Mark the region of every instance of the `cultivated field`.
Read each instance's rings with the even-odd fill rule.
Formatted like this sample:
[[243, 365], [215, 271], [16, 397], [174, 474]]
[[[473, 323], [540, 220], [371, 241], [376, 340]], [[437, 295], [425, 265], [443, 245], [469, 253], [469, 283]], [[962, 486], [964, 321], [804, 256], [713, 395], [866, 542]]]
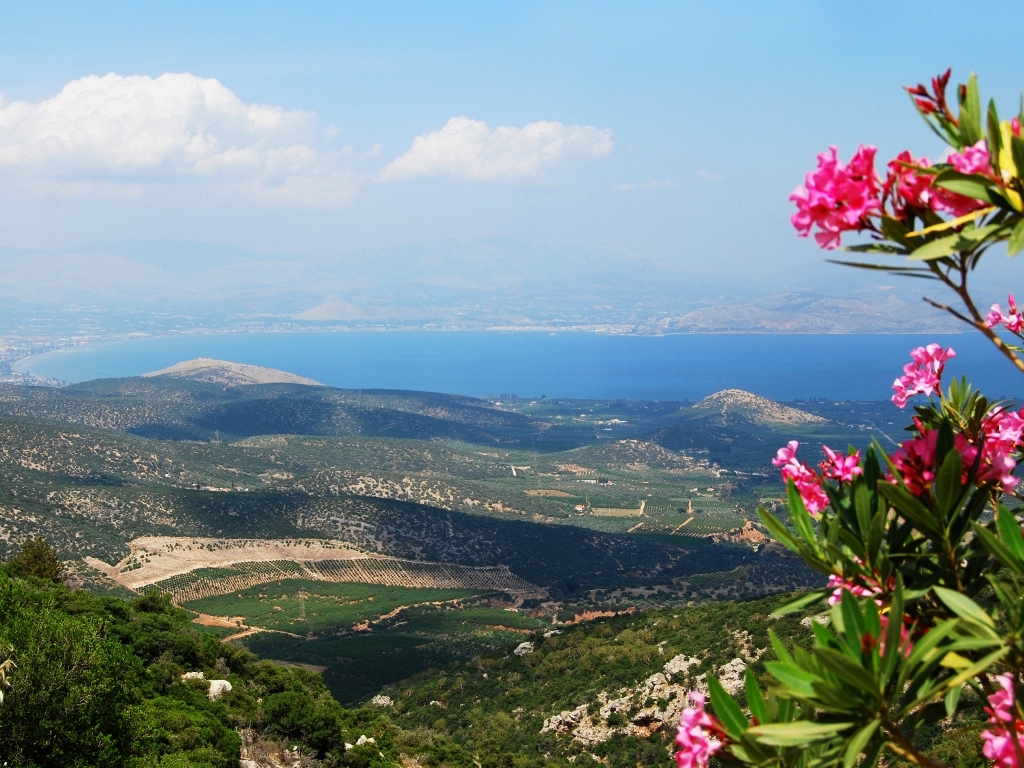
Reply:
[[171, 594], [177, 604], [235, 592], [282, 579], [298, 578], [324, 582], [372, 584], [397, 587], [497, 591], [537, 595], [539, 589], [502, 566], [477, 567], [399, 559], [363, 553], [342, 542], [312, 539], [213, 539], [170, 537], [144, 537], [130, 542], [131, 554], [114, 567], [90, 557], [86, 561], [122, 586], [136, 591], [146, 588], [155, 588]]

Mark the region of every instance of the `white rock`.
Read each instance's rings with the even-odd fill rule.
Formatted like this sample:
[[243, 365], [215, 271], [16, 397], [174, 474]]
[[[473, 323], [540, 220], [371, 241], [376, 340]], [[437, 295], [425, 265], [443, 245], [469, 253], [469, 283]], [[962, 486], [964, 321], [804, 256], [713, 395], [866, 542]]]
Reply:
[[258, 762], [254, 760], [247, 758], [241, 758], [239, 764], [240, 768], [261, 768]]
[[193, 671], [191, 672], [187, 672], [182, 675], [182, 679], [187, 680], [201, 680], [205, 679], [204, 673], [200, 671]]
[[688, 670], [691, 666], [700, 666], [701, 660], [694, 657], [689, 658], [684, 654], [679, 654], [671, 659], [664, 665], [663, 670], [668, 680], [671, 680], [674, 675], [687, 674]]
[[373, 697], [370, 701], [370, 705], [378, 707], [389, 707], [393, 705], [393, 701], [390, 697], [379, 694]]
[[228, 680], [211, 680], [209, 690], [207, 695], [210, 700], [214, 700], [218, 698], [223, 694], [232, 690], [232, 686]]
[[375, 739], [372, 737], [368, 737], [364, 734], [359, 737], [356, 742], [356, 746], [360, 746], [368, 743], [371, 744], [375, 743]]
[[534, 651], [534, 646], [532, 642], [523, 642], [514, 650], [514, 654], [521, 657], [525, 655]]
[[741, 692], [744, 688], [744, 675], [747, 665], [741, 658], [736, 658], [719, 668], [717, 677], [724, 690], [731, 695], [735, 695]]
[[552, 732], [559, 733], [566, 733], [576, 728], [587, 714], [587, 705], [583, 704], [573, 710], [565, 710], [546, 719], [540, 733]]
[[553, 636], [562, 634], [562, 630], [550, 630], [543, 633], [543, 637], [547, 639]]
[[354, 746], [353, 744], [345, 742], [344, 746], [346, 751], [351, 750]]

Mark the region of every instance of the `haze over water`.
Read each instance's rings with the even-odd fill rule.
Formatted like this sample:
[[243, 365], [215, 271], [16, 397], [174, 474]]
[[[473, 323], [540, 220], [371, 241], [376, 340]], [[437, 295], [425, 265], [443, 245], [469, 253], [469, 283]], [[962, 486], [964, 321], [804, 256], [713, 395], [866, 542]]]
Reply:
[[973, 383], [991, 397], [1018, 397], [1024, 393], [1024, 378], [979, 335], [717, 335], [621, 336], [586, 333], [410, 332], [343, 332], [331, 333], [228, 334], [157, 337], [89, 345], [45, 354], [19, 362], [15, 369], [74, 383], [97, 378], [135, 376], [196, 357], [211, 357], [287, 370], [336, 387], [422, 390], [486, 397], [505, 393], [529, 396], [679, 400], [697, 400], [723, 388], [741, 388], [777, 400], [818, 398], [864, 400], [887, 399], [912, 347], [937, 341], [958, 351], [943, 380], [970, 369]]

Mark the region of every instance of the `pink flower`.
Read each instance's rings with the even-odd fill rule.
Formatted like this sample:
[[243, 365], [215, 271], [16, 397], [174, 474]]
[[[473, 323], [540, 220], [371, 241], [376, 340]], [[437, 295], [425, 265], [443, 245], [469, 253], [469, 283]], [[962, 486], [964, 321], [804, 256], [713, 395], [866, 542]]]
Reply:
[[892, 402], [903, 409], [909, 398], [917, 394], [925, 394], [929, 396], [940, 392], [940, 378], [946, 362], [957, 355], [952, 348], [942, 349], [941, 345], [933, 343], [923, 347], [916, 348], [910, 352], [912, 362], [904, 366], [904, 375], [894, 380]]
[[884, 186], [885, 196], [891, 195], [895, 198], [894, 205], [897, 218], [905, 219], [904, 209], [908, 206], [918, 211], [930, 210], [935, 200], [935, 190], [931, 187], [935, 174], [925, 174], [918, 171], [930, 167], [931, 163], [927, 157], [922, 157], [915, 161], [910, 152], [905, 150], [888, 164], [889, 173]]
[[1017, 117], [1013, 117], [1010, 122], [1012, 133], [1019, 138], [1021, 135], [1021, 123]]
[[988, 696], [989, 705], [986, 709], [990, 716], [989, 723], [993, 727], [981, 733], [983, 743], [983, 754], [1000, 768], [1019, 768], [1018, 754], [1024, 747], [1021, 735], [1024, 725], [1016, 716], [1014, 686], [1014, 677], [1008, 673], [994, 677], [1002, 689]]
[[787, 481], [792, 480], [808, 512], [814, 516], [827, 507], [829, 503], [828, 495], [821, 488], [821, 478], [796, 458], [796, 452], [799, 446], [798, 441], [789, 441], [786, 447], [778, 449], [776, 457], [772, 461], [773, 465], [781, 468], [782, 478]]
[[966, 174], [976, 174], [991, 175], [992, 171], [990, 156], [985, 139], [981, 139], [974, 145], [966, 148], [960, 153], [954, 153], [947, 158], [956, 171]]
[[830, 588], [834, 590], [827, 600], [828, 606], [833, 606], [840, 603], [844, 590], [848, 591], [856, 597], [871, 597], [882, 592], [881, 587], [876, 584], [870, 587], [865, 587], [836, 575], [831, 575], [827, 583], [826, 588]]
[[852, 482], [854, 477], [863, 474], [863, 469], [859, 466], [860, 456], [860, 450], [850, 455], [838, 454], [823, 444], [823, 451], [827, 457], [827, 462], [821, 462], [825, 477], [842, 482]]
[[982, 429], [985, 435], [985, 446], [992, 450], [1001, 450], [1007, 452], [1014, 452], [1024, 438], [1024, 420], [1020, 413], [1006, 410], [1000, 410], [988, 413], [982, 422]]
[[805, 183], [794, 190], [789, 199], [797, 205], [797, 212], [790, 218], [801, 237], [808, 237], [815, 224], [820, 229], [814, 236], [820, 247], [832, 250], [840, 245], [842, 231], [860, 230], [867, 226], [869, 216], [880, 211], [879, 181], [874, 170], [875, 147], [861, 145], [847, 166], [838, 160], [836, 146], [830, 146], [829, 152], [818, 154], [818, 168], [805, 174]]
[[1009, 672], [1004, 674], [995, 676], [995, 680], [1000, 684], [1001, 690], [987, 696], [990, 707], [986, 709], [990, 714], [992, 722], [1001, 722], [1012, 723], [1015, 718], [1014, 706], [1015, 700], [1013, 677]]
[[719, 737], [722, 731], [720, 726], [705, 710], [706, 696], [697, 692], [689, 692], [689, 698], [695, 706], [685, 708], [682, 712], [675, 742], [679, 747], [675, 755], [678, 768], [702, 768], [707, 765], [712, 755], [724, 746], [724, 742]]
[[1008, 299], [1008, 314], [1004, 315], [1001, 309], [1001, 305], [997, 303], [992, 305], [990, 311], [986, 316], [986, 324], [990, 329], [1001, 324], [1013, 333], [1020, 333], [1024, 328], [1024, 314], [1016, 306], [1014, 294], [1009, 294]]
[[[986, 142], [982, 139], [972, 146], [966, 148], [960, 153], [954, 153], [948, 157], [948, 161], [956, 171], [966, 174], [979, 174], [992, 177], [991, 161]], [[986, 206], [987, 202], [964, 196], [938, 187], [935, 191], [936, 197], [932, 206], [935, 211], [947, 211], [956, 217], [962, 216]]]
[[[926, 492], [935, 478], [935, 451], [939, 432], [931, 429], [920, 436], [904, 442], [892, 455], [892, 459], [897, 471], [912, 494], [919, 496]], [[895, 479], [890, 480], [895, 483]]]
[[994, 766], [998, 768], [1018, 768], [1017, 745], [1024, 745], [1019, 734], [1013, 734], [1005, 728], [998, 728], [982, 731], [981, 736], [983, 743], [983, 755], [994, 762]]
[[[905, 623], [901, 621], [901, 627], [899, 647], [903, 648], [903, 654], [905, 658], [909, 657], [913, 648], [913, 644], [910, 640], [909, 632]], [[888, 625], [888, 615], [880, 615], [881, 633], [879, 643], [879, 653], [883, 656], [885, 652], [886, 637]]]

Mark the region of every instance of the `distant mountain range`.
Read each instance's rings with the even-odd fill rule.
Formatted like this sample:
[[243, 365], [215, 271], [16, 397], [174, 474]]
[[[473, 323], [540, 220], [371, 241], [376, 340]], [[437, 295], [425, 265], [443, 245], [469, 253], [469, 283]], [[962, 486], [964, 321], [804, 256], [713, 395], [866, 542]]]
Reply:
[[693, 272], [692, 262], [659, 260], [616, 249], [543, 248], [495, 237], [414, 244], [386, 250], [321, 255], [261, 254], [204, 243], [132, 241], [96, 244], [58, 251], [34, 252], [0, 248], [0, 323], [22, 338], [105, 338], [124, 333], [207, 329], [400, 328], [592, 330], [621, 334], [710, 333], [829, 333], [958, 332], [956, 324], [938, 311], [922, 307], [917, 294], [876, 288], [856, 272], [837, 270], [846, 299], [815, 292], [788, 292], [765, 296], [773, 287], [737, 277], [729, 281]]
[[644, 334], [689, 333], [807, 333], [828, 334], [861, 333], [960, 333], [963, 326], [952, 318], [937, 311], [931, 311], [888, 292], [876, 297], [843, 299], [810, 293], [785, 293], [771, 296], [744, 303], [720, 304], [639, 324], [634, 332]]

